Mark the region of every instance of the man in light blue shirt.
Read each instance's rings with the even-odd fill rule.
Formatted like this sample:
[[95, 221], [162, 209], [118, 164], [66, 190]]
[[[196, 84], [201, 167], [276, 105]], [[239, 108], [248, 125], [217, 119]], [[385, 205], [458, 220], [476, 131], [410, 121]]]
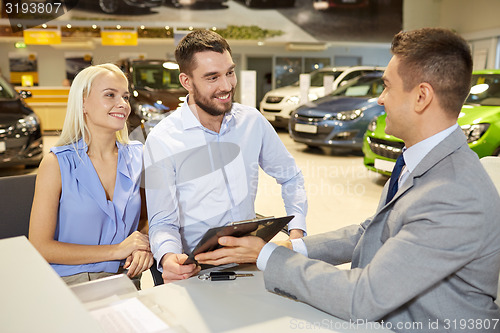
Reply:
[[[288, 226], [291, 238], [302, 237], [306, 230], [305, 218], [307, 210], [307, 202], [302, 173], [270, 124], [256, 109], [232, 102], [237, 80], [235, 74], [230, 48], [226, 41], [214, 32], [201, 30], [188, 34], [179, 44], [176, 51], [176, 59], [180, 67], [180, 81], [189, 93], [183, 105], [153, 128], [147, 139], [144, 155], [147, 202], [151, 248], [166, 282], [190, 277], [200, 270], [196, 265], [181, 265], [209, 228], [226, 225], [231, 222], [256, 218], [254, 205], [257, 189], [259, 168], [276, 179], [282, 188], [282, 196], [287, 214], [295, 216]], [[233, 262], [243, 262], [245, 258], [236, 258]]]

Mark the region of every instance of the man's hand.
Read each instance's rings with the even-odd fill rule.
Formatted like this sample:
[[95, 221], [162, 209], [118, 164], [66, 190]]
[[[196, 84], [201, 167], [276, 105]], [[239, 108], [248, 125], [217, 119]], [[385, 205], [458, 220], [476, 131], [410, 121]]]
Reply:
[[296, 239], [301, 238], [305, 235], [304, 234], [303, 230], [299, 229], [293, 229], [289, 231], [289, 238], [292, 239]]
[[214, 265], [220, 265], [232, 263], [255, 263], [260, 252], [266, 242], [260, 238], [255, 236], [237, 237], [226, 236], [219, 238], [219, 244], [224, 247], [210, 252], [198, 254], [195, 258], [199, 263]]
[[195, 264], [183, 265], [181, 264], [189, 257], [185, 254], [168, 253], [163, 256], [161, 260], [161, 264], [163, 269], [162, 277], [165, 283], [173, 282], [173, 281], [186, 279], [198, 273], [201, 268]]
[[291, 250], [293, 250], [293, 246], [291, 241], [289, 238], [288, 240], [282, 241], [274, 241], [272, 242], [278, 245], [278, 246], [282, 246], [287, 248]]

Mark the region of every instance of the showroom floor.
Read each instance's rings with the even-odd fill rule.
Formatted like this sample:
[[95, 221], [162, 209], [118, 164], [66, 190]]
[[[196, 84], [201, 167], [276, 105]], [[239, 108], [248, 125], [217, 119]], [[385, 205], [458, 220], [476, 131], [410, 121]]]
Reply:
[[[375, 211], [383, 185], [387, 178], [366, 170], [363, 164], [363, 158], [361, 153], [333, 152], [327, 149], [311, 149], [302, 144], [293, 142], [286, 131], [278, 131], [279, 135], [286, 147], [296, 160], [304, 175], [309, 205], [309, 209], [307, 217], [308, 233], [315, 234], [335, 229], [355, 223], [360, 223], [367, 217], [372, 215]], [[266, 216], [280, 216], [285, 214], [284, 208], [281, 197], [280, 187], [273, 179], [262, 172], [260, 177], [256, 203], [256, 212]], [[25, 169], [21, 167], [16, 168], [0, 169], [0, 176], [28, 173], [34, 173], [37, 169]], [[45, 151], [48, 152], [49, 148], [53, 146], [57, 139], [57, 135], [45, 135], [44, 139]], [[143, 288], [150, 288], [153, 284], [149, 272], [142, 277]]]

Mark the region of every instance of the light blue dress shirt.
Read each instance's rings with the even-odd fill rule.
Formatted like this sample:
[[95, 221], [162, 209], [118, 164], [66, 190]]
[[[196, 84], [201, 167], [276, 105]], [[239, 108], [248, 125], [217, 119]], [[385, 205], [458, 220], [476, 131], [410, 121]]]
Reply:
[[[57, 157], [61, 173], [62, 189], [59, 203], [58, 218], [54, 239], [61, 242], [88, 245], [110, 245], [120, 243], [134, 231], [137, 230], [141, 209], [140, 186], [142, 167], [142, 155], [143, 147], [140, 142], [131, 142], [127, 145], [123, 145], [117, 142], [118, 152], [118, 158], [116, 182], [112, 201], [108, 200], [97, 173], [87, 153], [88, 146], [81, 139], [77, 144], [78, 154], [73, 145], [54, 147], [50, 149]], [[117, 260], [81, 265], [72, 265], [50, 264], [60, 276], [67, 276], [85, 272], [102, 272], [117, 273], [121, 261]]]
[[289, 224], [289, 229], [301, 229], [306, 231], [305, 218], [307, 210], [307, 202], [302, 173], [270, 124], [257, 109], [234, 103], [231, 111], [224, 116], [219, 134], [202, 126], [191, 110], [186, 100], [182, 107], [167, 117], [154, 127], [146, 141], [144, 157], [150, 241], [153, 254], [159, 263], [165, 253], [190, 253], [209, 228], [226, 225], [231, 222], [255, 218], [254, 203], [257, 191], [259, 168], [274, 178], [282, 187], [282, 196], [287, 214], [296, 216]]
[[[428, 153], [455, 130], [458, 126], [458, 124], [454, 124], [454, 125], [424, 140], [419, 142], [408, 149], [404, 148], [403, 151], [405, 163], [405, 166], [398, 181], [398, 188], [400, 188], [410, 174]], [[259, 255], [257, 261], [257, 267], [263, 271], [267, 267], [267, 262], [277, 245], [273, 243], [269, 243], [264, 246]], [[307, 249], [302, 239], [292, 240], [293, 250], [306, 256], [307, 256]]]

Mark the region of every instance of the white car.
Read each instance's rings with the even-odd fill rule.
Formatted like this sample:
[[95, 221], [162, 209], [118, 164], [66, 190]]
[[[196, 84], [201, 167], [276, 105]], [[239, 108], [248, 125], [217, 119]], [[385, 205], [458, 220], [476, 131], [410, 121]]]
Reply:
[[[291, 85], [272, 90], [266, 93], [260, 104], [260, 112], [276, 127], [282, 127], [287, 128], [291, 113], [300, 105], [300, 90], [299, 81]], [[349, 80], [364, 74], [375, 71], [383, 71], [386, 67], [364, 66], [355, 66], [351, 67], [346, 66], [342, 67], [326, 67], [312, 72], [308, 98], [310, 102], [324, 96], [325, 92], [323, 84], [323, 80], [324, 76], [329, 75], [334, 76], [334, 80], [332, 89], [334, 90]]]

